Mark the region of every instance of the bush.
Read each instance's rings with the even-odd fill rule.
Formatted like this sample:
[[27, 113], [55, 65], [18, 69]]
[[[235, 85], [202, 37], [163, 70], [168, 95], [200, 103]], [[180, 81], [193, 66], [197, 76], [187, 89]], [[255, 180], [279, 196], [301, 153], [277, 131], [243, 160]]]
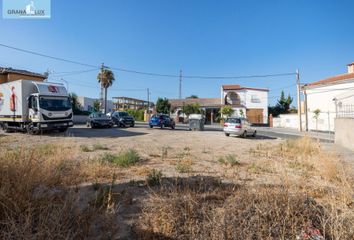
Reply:
[[132, 116], [133, 116], [136, 121], [143, 121], [144, 119], [144, 114], [145, 110], [141, 109], [136, 110], [134, 109], [127, 109], [127, 113]]
[[149, 186], [154, 186], [159, 185], [161, 184], [162, 174], [161, 170], [152, 169], [152, 170], [147, 177], [146, 181]]
[[128, 167], [132, 165], [135, 165], [140, 159], [140, 157], [137, 151], [133, 149], [130, 149], [117, 155], [115, 154], [108, 153], [104, 154], [101, 160], [105, 162], [108, 162], [121, 167]]
[[235, 156], [230, 154], [231, 155], [228, 155], [224, 157], [221, 157], [217, 160], [222, 164], [228, 164], [232, 166], [240, 165], [240, 163], [236, 158]]

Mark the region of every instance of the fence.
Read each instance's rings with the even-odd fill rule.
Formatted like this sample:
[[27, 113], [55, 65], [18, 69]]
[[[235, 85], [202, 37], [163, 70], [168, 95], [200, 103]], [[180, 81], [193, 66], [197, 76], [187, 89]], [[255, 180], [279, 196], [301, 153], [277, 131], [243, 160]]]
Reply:
[[354, 118], [354, 104], [344, 104], [339, 103], [336, 107], [336, 117], [339, 118]]

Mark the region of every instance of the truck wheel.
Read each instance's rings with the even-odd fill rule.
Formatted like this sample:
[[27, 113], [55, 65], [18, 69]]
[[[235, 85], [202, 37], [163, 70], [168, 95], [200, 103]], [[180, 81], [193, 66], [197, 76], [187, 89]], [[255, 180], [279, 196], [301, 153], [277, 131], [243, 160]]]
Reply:
[[7, 123], [4, 123], [2, 127], [3, 131], [6, 133], [10, 133], [11, 131], [9, 128]]
[[27, 127], [27, 133], [31, 135], [37, 135], [39, 132], [39, 130], [35, 130], [33, 124], [29, 124]]

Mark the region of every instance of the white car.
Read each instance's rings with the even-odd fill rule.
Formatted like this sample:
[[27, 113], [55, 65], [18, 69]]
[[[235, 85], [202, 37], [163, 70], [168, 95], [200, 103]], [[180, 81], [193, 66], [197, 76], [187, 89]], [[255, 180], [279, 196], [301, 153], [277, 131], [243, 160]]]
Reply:
[[246, 118], [234, 117], [230, 117], [232, 118], [227, 118], [225, 121], [223, 130], [226, 136], [235, 135], [239, 136], [246, 137], [250, 135], [254, 137], [256, 136], [257, 132], [251, 125], [251, 124]]

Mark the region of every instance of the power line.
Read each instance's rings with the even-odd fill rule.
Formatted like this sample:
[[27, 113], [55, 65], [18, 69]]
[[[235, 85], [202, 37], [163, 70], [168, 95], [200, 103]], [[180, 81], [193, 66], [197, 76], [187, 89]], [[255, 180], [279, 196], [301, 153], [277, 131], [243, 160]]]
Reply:
[[[188, 75], [184, 75], [183, 78], [196, 79], [242, 79], [249, 78], [247, 79], [255, 78], [278, 77], [283, 76], [287, 76], [296, 75], [296, 73], [279, 73], [277, 74], [254, 75], [232, 76], [218, 76]], [[0, 46], [10, 49], [30, 54], [47, 58], [55, 60], [83, 66], [94, 68], [100, 68], [100, 66], [90, 64], [72, 60], [66, 59], [45, 54], [33, 51], [15, 47], [0, 43]], [[126, 69], [124, 68], [108, 66], [110, 69], [119, 71], [124, 72], [138, 74], [142, 75], [162, 77], [175, 78], [179, 78], [181, 75], [171, 74], [166, 74], [147, 72]]]
[[90, 64], [83, 63], [76, 61], [69, 60], [57, 57], [55, 57], [48, 55], [32, 51], [19, 48], [3, 44], [0, 43], [0, 46], [11, 49], [26, 53], [35, 55], [39, 56], [56, 60], [70, 63], [80, 65], [89, 67], [93, 67], [95, 68], [98, 67]]
[[55, 72], [50, 75], [55, 75], [55, 77], [62, 77], [67, 76], [76, 75], [89, 72], [96, 71], [99, 69], [97, 68], [93, 68], [95, 69], [85, 70], [78, 71], [66, 72]]
[[278, 74], [273, 74], [257, 75], [253, 75], [235, 76], [199, 76], [187, 75], [183, 75], [183, 78], [198, 79], [235, 79], [252, 78], [259, 78], [272, 77], [287, 76], [296, 75], [296, 73], [280, 73]]

